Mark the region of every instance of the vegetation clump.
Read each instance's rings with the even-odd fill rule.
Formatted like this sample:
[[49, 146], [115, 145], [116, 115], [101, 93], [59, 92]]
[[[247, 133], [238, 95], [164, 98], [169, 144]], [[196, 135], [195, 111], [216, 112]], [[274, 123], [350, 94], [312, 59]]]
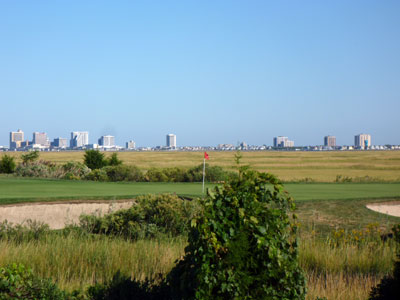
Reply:
[[230, 181], [222, 187], [217, 187], [202, 201], [203, 213], [197, 219], [192, 221], [192, 226], [189, 236], [189, 244], [185, 250], [185, 256], [170, 273], [167, 279], [174, 297], [178, 299], [305, 299], [306, 290], [303, 272], [299, 266], [295, 222], [290, 215], [294, 208], [294, 204], [291, 198], [284, 192], [280, 183], [273, 175], [242, 169], [238, 178]]
[[34, 275], [31, 269], [26, 268], [20, 264], [13, 264], [4, 268], [0, 268], [0, 299], [32, 299], [45, 300], [49, 299], [56, 300], [73, 299], [66, 292], [62, 291], [48, 279], [42, 279]]
[[4, 155], [3, 155], [0, 161], [0, 173], [10, 174], [13, 173], [16, 167], [16, 164], [14, 158], [6, 154]]
[[200, 212], [196, 201], [191, 201], [183, 200], [175, 195], [166, 194], [158, 195], [150, 195], [140, 196], [134, 200], [137, 202], [128, 209], [125, 209], [100, 217], [92, 215], [84, 215], [80, 217], [81, 228], [91, 233], [121, 236], [134, 240], [140, 238], [154, 237], [160, 234], [164, 234], [172, 236], [177, 236], [187, 232], [189, 227], [190, 220]]

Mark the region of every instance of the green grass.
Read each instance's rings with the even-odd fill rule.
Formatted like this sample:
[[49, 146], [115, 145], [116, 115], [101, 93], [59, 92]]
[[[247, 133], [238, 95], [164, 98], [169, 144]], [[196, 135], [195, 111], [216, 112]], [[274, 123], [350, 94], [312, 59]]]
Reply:
[[[82, 181], [59, 180], [39, 179], [30, 179], [10, 177], [0, 177], [0, 203], [6, 204], [11, 203], [25, 202], [44, 201], [67, 200], [75, 199], [79, 200], [100, 199], [117, 199], [130, 198], [149, 193], [175, 193], [181, 196], [190, 197], [194, 197], [201, 196], [202, 189], [202, 185], [197, 183], [118, 183], [104, 182]], [[205, 187], [212, 187], [208, 183]]]
[[[9, 203], [41, 201], [70, 200], [75, 199], [79, 200], [98, 199], [116, 199], [131, 198], [141, 194], [152, 193], [175, 193], [181, 196], [188, 197], [200, 197], [202, 194], [202, 183], [121, 183], [82, 181], [35, 179], [30, 179], [5, 176], [0, 176], [0, 203], [6, 204]], [[325, 200], [391, 198], [400, 197], [400, 183], [335, 183], [310, 183], [304, 184], [296, 183], [294, 184], [286, 183], [285, 188], [294, 198], [297, 202], [312, 200]], [[213, 184], [207, 184], [206, 187], [213, 187]]]

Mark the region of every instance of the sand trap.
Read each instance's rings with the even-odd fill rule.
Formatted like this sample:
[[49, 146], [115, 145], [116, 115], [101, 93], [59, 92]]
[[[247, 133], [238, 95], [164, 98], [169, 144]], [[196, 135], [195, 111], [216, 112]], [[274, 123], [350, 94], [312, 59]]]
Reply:
[[391, 204], [386, 203], [382, 204], [370, 204], [366, 206], [367, 208], [375, 211], [393, 216], [400, 217], [400, 203], [395, 203]]
[[133, 203], [133, 201], [126, 201], [120, 202], [111, 201], [99, 203], [100, 202], [70, 203], [53, 203], [27, 204], [0, 206], [0, 222], [6, 220], [14, 224], [22, 224], [29, 219], [45, 223], [49, 225], [53, 229], [60, 229], [65, 227], [65, 225], [72, 224], [79, 224], [79, 216], [82, 214], [89, 214], [102, 215], [121, 209], [130, 207]]

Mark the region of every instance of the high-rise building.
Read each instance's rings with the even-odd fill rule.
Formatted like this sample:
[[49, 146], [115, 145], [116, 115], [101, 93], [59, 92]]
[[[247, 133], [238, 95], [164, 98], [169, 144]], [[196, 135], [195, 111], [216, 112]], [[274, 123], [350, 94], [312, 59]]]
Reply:
[[335, 147], [336, 145], [336, 137], [334, 136], [325, 136], [324, 139], [324, 146], [331, 147]]
[[135, 142], [132, 140], [128, 142], [126, 142], [126, 149], [127, 149], [131, 150], [136, 148]]
[[42, 132], [34, 132], [33, 135], [32, 144], [37, 145], [43, 146], [46, 147], [50, 146], [50, 143], [46, 133]]
[[166, 137], [166, 146], [172, 148], [176, 148], [176, 135], [174, 134], [168, 134]]
[[290, 147], [294, 147], [294, 141], [289, 140], [288, 137], [280, 136], [276, 137], [274, 137], [273, 142], [274, 147], [279, 148]]
[[51, 144], [52, 147], [59, 148], [64, 148], [64, 149], [68, 147], [67, 138], [62, 138], [58, 137], [60, 138], [55, 138]]
[[89, 144], [89, 133], [87, 132], [71, 132], [71, 136], [70, 145], [71, 148], [77, 148], [85, 146]]
[[371, 136], [368, 134], [360, 134], [355, 136], [355, 146], [356, 148], [360, 148], [365, 149], [371, 146]]
[[10, 148], [13, 149], [20, 148], [21, 146], [21, 144], [24, 140], [24, 132], [20, 129], [19, 128], [17, 132], [10, 132]]
[[115, 145], [115, 137], [110, 135], [104, 135], [106, 136], [101, 136], [98, 140], [99, 145], [105, 147], [114, 147]]

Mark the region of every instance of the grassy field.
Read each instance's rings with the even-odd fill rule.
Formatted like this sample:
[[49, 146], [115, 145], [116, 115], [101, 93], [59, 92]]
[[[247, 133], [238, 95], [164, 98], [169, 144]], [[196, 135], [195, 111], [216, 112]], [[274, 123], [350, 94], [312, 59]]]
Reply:
[[[202, 187], [201, 183], [128, 183], [124, 182], [120, 183], [106, 182], [35, 179], [19, 178], [11, 176], [0, 176], [0, 203], [4, 204], [8, 203], [40, 201], [62, 200], [109, 199], [126, 199], [134, 197], [138, 195], [149, 193], [175, 193], [182, 196], [191, 197], [201, 197]], [[319, 200], [330, 200], [374, 198], [391, 198], [400, 197], [400, 183], [314, 183], [287, 183], [284, 188], [293, 196], [296, 201]], [[207, 183], [207, 187], [212, 187], [213, 185]]]
[[[242, 162], [249, 165], [256, 170], [272, 172], [285, 181], [296, 181], [308, 178], [320, 182], [333, 182], [338, 174], [344, 176], [355, 178], [367, 176], [375, 180], [386, 181], [400, 181], [400, 151], [357, 151], [303, 152], [259, 151], [261, 152], [243, 152]], [[201, 164], [203, 160], [203, 152], [119, 152], [119, 156], [126, 164], [135, 165], [145, 170], [154, 167], [191, 167]], [[40, 158], [58, 163], [64, 163], [68, 161], [83, 161], [84, 152], [40, 152]], [[231, 170], [234, 166], [234, 152], [210, 152], [209, 164], [221, 166]], [[21, 152], [8, 152], [19, 160]]]

